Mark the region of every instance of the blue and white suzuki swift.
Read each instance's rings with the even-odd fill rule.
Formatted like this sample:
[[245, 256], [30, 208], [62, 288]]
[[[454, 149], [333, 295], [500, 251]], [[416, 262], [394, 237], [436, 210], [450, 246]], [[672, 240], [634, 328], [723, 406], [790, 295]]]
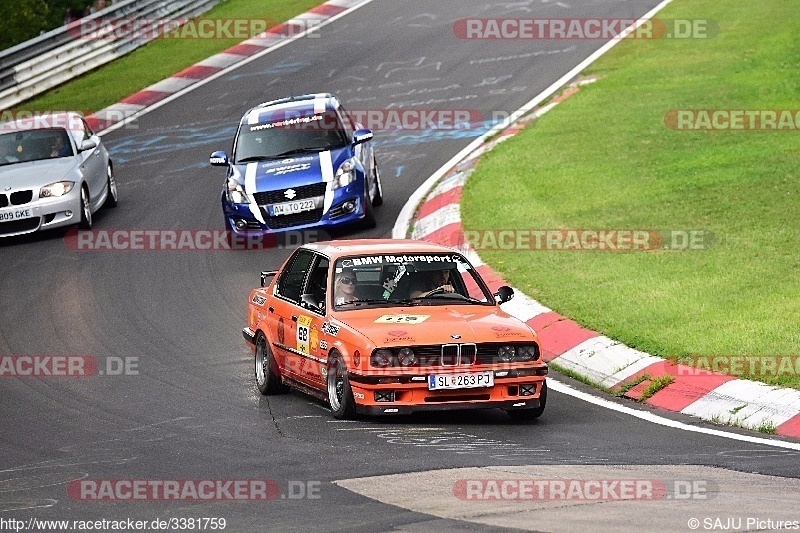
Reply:
[[210, 164], [229, 168], [222, 194], [222, 204], [226, 226], [233, 236], [255, 236], [290, 230], [303, 230], [309, 228], [331, 228], [354, 223], [369, 227], [375, 227], [374, 207], [382, 204], [382, 191], [379, 171], [372, 144], [373, 133], [352, 120], [332, 94], [312, 94], [266, 102], [247, 111], [241, 120], [234, 140], [231, 158], [223, 151], [214, 152], [210, 158]]

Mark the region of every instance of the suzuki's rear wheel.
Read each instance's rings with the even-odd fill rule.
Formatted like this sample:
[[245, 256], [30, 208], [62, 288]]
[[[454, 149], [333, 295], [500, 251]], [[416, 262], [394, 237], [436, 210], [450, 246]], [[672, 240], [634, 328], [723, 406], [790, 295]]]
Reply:
[[366, 192], [364, 199], [363, 198], [365, 215], [362, 223], [364, 228], [370, 229], [375, 228], [377, 224], [375, 216], [373, 204], [370, 197], [368, 186]]
[[338, 419], [352, 419], [355, 415], [355, 404], [346, 369], [341, 357], [337, 355], [333, 355], [328, 361], [327, 380], [328, 399], [333, 416]]
[[257, 388], [264, 395], [269, 395], [281, 393], [286, 391], [287, 387], [282, 383], [278, 367], [266, 338], [263, 333], [259, 332], [256, 341], [255, 366], [255, 373]]

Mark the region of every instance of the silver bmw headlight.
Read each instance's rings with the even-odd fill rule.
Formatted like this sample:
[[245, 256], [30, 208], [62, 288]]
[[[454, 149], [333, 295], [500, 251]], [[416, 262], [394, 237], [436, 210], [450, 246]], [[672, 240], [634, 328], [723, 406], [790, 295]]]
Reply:
[[40, 189], [40, 198], [59, 197], [63, 196], [71, 191], [74, 186], [74, 182], [70, 181], [60, 181], [45, 186]]

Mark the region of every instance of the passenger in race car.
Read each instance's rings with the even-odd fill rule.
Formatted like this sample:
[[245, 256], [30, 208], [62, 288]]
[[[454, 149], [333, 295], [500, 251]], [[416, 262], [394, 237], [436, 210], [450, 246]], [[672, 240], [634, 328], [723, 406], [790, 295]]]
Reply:
[[334, 287], [334, 304], [338, 306], [355, 301], [359, 301], [355, 294], [357, 280], [354, 272], [350, 270], [345, 270], [336, 275]]

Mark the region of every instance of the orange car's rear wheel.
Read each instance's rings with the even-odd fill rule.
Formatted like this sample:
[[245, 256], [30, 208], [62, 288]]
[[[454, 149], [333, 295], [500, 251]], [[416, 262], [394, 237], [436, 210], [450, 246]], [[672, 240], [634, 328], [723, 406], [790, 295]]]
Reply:
[[355, 404], [346, 369], [341, 357], [337, 354], [332, 354], [329, 358], [327, 376], [327, 382], [328, 400], [334, 417], [341, 419], [352, 419], [355, 415]]
[[260, 331], [256, 339], [255, 368], [255, 375], [258, 390], [264, 395], [278, 394], [286, 391], [287, 387], [282, 383], [278, 367], [266, 338]]

